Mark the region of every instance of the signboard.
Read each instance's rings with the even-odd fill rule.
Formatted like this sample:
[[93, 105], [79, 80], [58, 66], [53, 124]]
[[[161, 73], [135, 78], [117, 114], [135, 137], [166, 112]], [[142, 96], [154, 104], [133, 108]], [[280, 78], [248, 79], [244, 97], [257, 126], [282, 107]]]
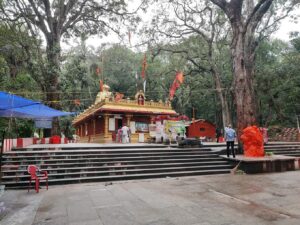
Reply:
[[136, 133], [135, 121], [130, 121], [130, 130], [132, 134]]
[[163, 137], [163, 132], [164, 128], [161, 122], [162, 121], [156, 121], [156, 142], [162, 142], [163, 140], [162, 141]]
[[35, 127], [38, 128], [46, 128], [51, 129], [52, 127], [52, 120], [35, 120], [34, 123], [35, 123]]
[[109, 118], [109, 131], [115, 131], [115, 118]]
[[149, 130], [148, 124], [143, 122], [136, 122], [135, 126], [136, 130], [137, 131], [144, 132], [148, 132]]
[[149, 133], [150, 137], [156, 137], [156, 125], [154, 124], [149, 124]]
[[144, 141], [144, 133], [139, 133], [138, 140], [139, 142], [143, 143]]
[[175, 121], [165, 120], [164, 123], [164, 131], [168, 137], [174, 140], [176, 140], [176, 137], [179, 136], [184, 137], [185, 135], [185, 125], [183, 121]]

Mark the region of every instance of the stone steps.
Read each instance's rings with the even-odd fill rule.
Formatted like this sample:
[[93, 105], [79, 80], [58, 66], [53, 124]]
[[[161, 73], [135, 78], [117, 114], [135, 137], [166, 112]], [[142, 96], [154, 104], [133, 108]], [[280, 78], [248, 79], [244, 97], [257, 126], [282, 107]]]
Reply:
[[[60, 173], [56, 171], [56, 173], [52, 173], [54, 172], [48, 174], [49, 179], [56, 179], [68, 177], [68, 178], [75, 177], [86, 177], [103, 175], [120, 174], [127, 174], [144, 173], [165, 172], [170, 171], [174, 172], [179, 171], [193, 171], [201, 169], [209, 170], [212, 169], [227, 169], [231, 167], [230, 165], [213, 165], [191, 166], [187, 166], [185, 165], [181, 167], [169, 167], [161, 168], [163, 167], [153, 168], [140, 168], [136, 169], [118, 168], [117, 167], [113, 168], [102, 167], [94, 171], [86, 171], [70, 172], [66, 172]], [[3, 177], [4, 182], [12, 179], [13, 180], [17, 177], [13, 175], [12, 176], [8, 175], [7, 175]], [[18, 180], [26, 180], [30, 177], [24, 173], [25, 174], [19, 175], [18, 176]]]
[[[213, 169], [211, 170], [206, 170], [184, 171], [169, 172], [151, 173], [129, 174], [115, 175], [101, 176], [85, 177], [75, 178], [53, 179], [49, 179], [49, 184], [69, 184], [73, 183], [94, 182], [99, 182], [116, 181], [121, 180], [144, 179], [163, 178], [174, 177], [187, 176], [206, 175], [210, 175], [225, 174], [230, 172], [230, 170], [228, 169]], [[20, 181], [16, 182], [2, 182], [9, 188], [27, 188], [28, 184], [28, 181]], [[42, 180], [41, 183], [42, 183], [46, 182]]]
[[[65, 172], [76, 171], [81, 171], [79, 172], [87, 171], [91, 171], [112, 170], [127, 169], [134, 168], [132, 169], [147, 168], [161, 168], [173, 166], [172, 167], [193, 166], [199, 166], [216, 165], [220, 164], [221, 165], [225, 165], [223, 164], [227, 162], [224, 160], [218, 160], [220, 161], [199, 162], [195, 162], [173, 163], [162, 163], [144, 164], [138, 165], [140, 164], [132, 165], [121, 164], [115, 165], [110, 165], [104, 164], [100, 166], [95, 166], [73, 167], [54, 167], [56, 168], [51, 167], [43, 168], [43, 165], [41, 168], [48, 171], [48, 174], [67, 173]], [[26, 173], [27, 171], [25, 167], [23, 169], [13, 170], [3, 170], [2, 172], [9, 176], [16, 176], [16, 174], [21, 173]]]
[[[10, 152], [3, 155], [3, 170], [2, 183], [9, 188], [26, 187], [28, 183], [29, 176], [26, 171], [28, 165], [33, 164], [37, 165], [43, 170], [48, 171], [49, 181], [50, 184], [61, 184], [83, 182], [136, 179], [143, 179], [172, 176], [181, 176], [200, 175], [229, 173], [232, 167], [227, 161], [219, 157], [217, 153], [213, 153], [206, 148], [176, 149], [178, 148], [141, 148], [139, 152], [137, 147], [124, 149], [115, 148], [107, 149], [106, 148], [98, 149], [57, 150], [31, 151], [32, 150]], [[18, 165], [18, 169], [14, 168]]]
[[87, 145], [79, 143], [78, 144], [74, 144], [62, 145], [61, 144], [48, 146], [42, 145], [37, 145], [21, 148], [15, 148], [11, 150], [14, 151], [36, 151], [57, 150], [69, 150], [67, 151], [77, 150], [81, 151], [82, 150], [106, 150], [113, 149], [111, 150], [120, 149], [125, 149], [123, 150], [132, 149], [141, 149], [139, 150], [146, 149], [158, 149], [169, 148], [169, 146], [168, 145], [156, 144], [146, 144], [148, 145], [140, 144], [142, 145], [134, 144], [121, 144], [103, 145], [97, 144], [93, 146], [94, 145]]
[[[197, 157], [185, 159], [149, 159], [139, 160], [129, 161], [131, 160], [120, 161], [114, 160], [116, 161], [108, 160], [101, 160], [100, 163], [98, 159], [96, 162], [86, 162], [86, 161], [74, 163], [72, 162], [63, 163], [55, 161], [52, 162], [54, 163], [47, 163], [39, 164], [40, 167], [45, 169], [49, 167], [70, 166], [94, 165], [98, 165], [109, 164], [115, 164], [119, 162], [121, 162], [127, 164], [135, 164], [154, 163], [175, 162], [173, 163], [180, 162], [192, 162], [213, 161], [219, 161], [224, 159], [217, 157], [207, 157], [205, 158], [201, 157]], [[27, 166], [27, 163], [21, 163], [21, 164], [15, 161], [14, 160], [12, 164], [8, 163], [5, 163], [9, 165], [14, 165]]]
[[300, 143], [298, 144], [291, 144], [281, 143], [283, 144], [279, 144], [270, 146], [269, 145], [265, 146], [265, 152], [272, 152], [274, 154], [278, 155], [282, 155], [291, 156], [300, 157]]
[[202, 152], [192, 151], [173, 152], [167, 151], [169, 152], [157, 152], [137, 153], [139, 152], [131, 153], [103, 153], [99, 154], [99, 153], [92, 154], [86, 153], [88, 154], [43, 154], [27, 155], [7, 155], [2, 158], [7, 159], [13, 160], [26, 159], [44, 159], [48, 158], [53, 159], [67, 159], [76, 158], [85, 159], [93, 158], [114, 157], [118, 157], [121, 155], [124, 157], [135, 157], [143, 155], [144, 156], [158, 156], [179, 155], [186, 155], [190, 154], [197, 155], [205, 155], [212, 152], [205, 151], [207, 152], [201, 151]]

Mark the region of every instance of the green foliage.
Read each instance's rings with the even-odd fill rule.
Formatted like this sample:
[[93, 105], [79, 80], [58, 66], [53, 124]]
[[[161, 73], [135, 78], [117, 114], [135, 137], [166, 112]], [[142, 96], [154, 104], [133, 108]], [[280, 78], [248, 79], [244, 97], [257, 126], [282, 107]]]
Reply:
[[5, 131], [6, 134], [6, 138], [10, 138], [27, 137], [31, 137], [33, 136], [34, 128], [34, 124], [32, 120], [28, 120], [12, 118], [0, 118], [0, 132], [1, 132]]
[[137, 72], [139, 78], [141, 73], [142, 58], [138, 54], [134, 54], [131, 50], [123, 46], [119, 45], [113, 45], [110, 49], [105, 50], [101, 53], [101, 57], [102, 61], [100, 63], [102, 70], [102, 76], [104, 77], [104, 81], [110, 86], [112, 91], [117, 92], [123, 93], [127, 96], [133, 98], [136, 92], [136, 81], [135, 76]]
[[264, 126], [275, 125], [290, 126], [295, 127], [296, 123], [296, 115], [300, 113], [300, 106], [298, 102], [300, 95], [299, 69], [300, 55], [296, 49], [290, 47], [282, 41], [275, 40], [271, 42], [265, 42], [261, 44], [257, 52], [256, 77], [256, 86], [260, 116], [260, 123]]

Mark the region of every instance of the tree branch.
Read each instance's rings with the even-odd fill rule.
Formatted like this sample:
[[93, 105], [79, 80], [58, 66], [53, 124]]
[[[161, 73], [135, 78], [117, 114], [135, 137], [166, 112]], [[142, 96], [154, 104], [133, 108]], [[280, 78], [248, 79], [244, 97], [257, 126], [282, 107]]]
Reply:
[[247, 19], [246, 23], [244, 27], [244, 32], [248, 32], [247, 31], [249, 27], [251, 31], [252, 29], [252, 32], [256, 29], [258, 24], [261, 20], [270, 7], [273, 1], [274, 0], [261, 0], [254, 8], [251, 14]]
[[51, 6], [49, 0], [43, 0], [44, 5], [47, 18], [48, 25], [51, 32], [53, 32], [54, 31], [53, 26], [53, 19], [51, 13], [51, 8], [50, 10]]
[[[38, 9], [35, 2], [33, 0], [29, 0], [29, 2], [33, 9], [35, 13], [38, 18], [38, 21], [34, 21], [39, 23], [36, 24], [47, 37], [49, 33], [46, 25], [42, 15], [41, 14]], [[18, 4], [18, 0], [16, 0], [17, 5]], [[25, 14], [26, 14], [24, 10], [23, 12]]]

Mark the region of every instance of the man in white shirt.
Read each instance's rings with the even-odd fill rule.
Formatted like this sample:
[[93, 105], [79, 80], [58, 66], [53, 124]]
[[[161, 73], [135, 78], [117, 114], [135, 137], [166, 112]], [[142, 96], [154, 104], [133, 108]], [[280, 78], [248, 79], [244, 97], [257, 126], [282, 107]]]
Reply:
[[129, 143], [129, 127], [128, 127], [125, 125], [121, 128], [122, 132], [122, 143]]
[[235, 158], [234, 146], [234, 142], [236, 137], [236, 133], [234, 129], [231, 128], [231, 125], [227, 125], [229, 126], [225, 128], [225, 137], [227, 149], [226, 148], [227, 152], [227, 157], [231, 156], [230, 155], [230, 151], [229, 148], [231, 148], [231, 153], [232, 151], [233, 158]]

